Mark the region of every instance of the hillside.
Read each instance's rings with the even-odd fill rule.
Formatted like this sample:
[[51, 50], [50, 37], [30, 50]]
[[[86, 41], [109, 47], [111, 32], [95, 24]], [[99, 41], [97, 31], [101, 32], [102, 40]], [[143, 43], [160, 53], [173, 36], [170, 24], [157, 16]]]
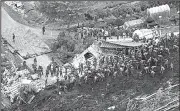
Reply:
[[[3, 44], [2, 51], [3, 49], [2, 55], [4, 60], [2, 65], [4, 70], [7, 66], [9, 70], [12, 67], [9, 61], [15, 62], [15, 66], [21, 66], [22, 61], [26, 61], [28, 66], [32, 67], [34, 58], [36, 58], [38, 62], [43, 68], [44, 76], [41, 78], [44, 82], [46, 78], [45, 75], [47, 66], [52, 62], [51, 59], [54, 58], [55, 62], [60, 66], [72, 60], [72, 58], [82, 52], [86, 53], [93, 50], [88, 50], [88, 47], [95, 41], [96, 37], [90, 36], [88, 34], [83, 38], [81, 37], [81, 33], [78, 32], [77, 26], [88, 25], [91, 23], [97, 24], [100, 19], [104, 20], [109, 17], [114, 17], [117, 19], [126, 21], [138, 19], [146, 16], [146, 9], [155, 6], [168, 3], [172, 9], [172, 15], [177, 13], [179, 4], [176, 2], [165, 1], [167, 2], [145, 1], [69, 1], [24, 1], [20, 2], [8, 1], [2, 4], [2, 35], [12, 47], [10, 48]], [[179, 101], [179, 91], [177, 87], [179, 87], [179, 52], [172, 49], [172, 44], [176, 44], [172, 40], [168, 47], [170, 48], [170, 55], [168, 55], [167, 59], [174, 64], [174, 69], [170, 71], [170, 68], [165, 69], [164, 73], [160, 74], [157, 70], [157, 75], [154, 77], [151, 76], [150, 72], [140, 75], [141, 68], [133, 69], [129, 77], [126, 71], [114, 77], [114, 66], [107, 77], [103, 77], [97, 81], [90, 77], [88, 82], [83, 78], [76, 80], [72, 88], [67, 91], [61, 87], [59, 87], [59, 83], [48, 86], [35, 95], [35, 97], [30, 104], [24, 103], [21, 104], [17, 99], [7, 111], [84, 111], [177, 111], [179, 106], [178, 99]], [[180, 26], [174, 25], [168, 21], [171, 26], [164, 25], [164, 29], [162, 31], [162, 36], [166, 33], [177, 32]], [[21, 58], [18, 54], [14, 54], [14, 50], [18, 50], [20, 55], [26, 54], [33, 55], [33, 57], [25, 58]], [[12, 40], [12, 35], [14, 32], [17, 38], [15, 43]], [[46, 31], [44, 35], [42, 33], [42, 26], [46, 25]], [[95, 72], [89, 74], [97, 74], [99, 70], [91, 70]], [[119, 26], [113, 22], [113, 27]], [[18, 7], [13, 6], [18, 2]], [[175, 42], [179, 45], [179, 40]], [[5, 66], [6, 61], [9, 65]], [[72, 84], [68, 84], [70, 88]], [[4, 101], [8, 103], [10, 101]]]

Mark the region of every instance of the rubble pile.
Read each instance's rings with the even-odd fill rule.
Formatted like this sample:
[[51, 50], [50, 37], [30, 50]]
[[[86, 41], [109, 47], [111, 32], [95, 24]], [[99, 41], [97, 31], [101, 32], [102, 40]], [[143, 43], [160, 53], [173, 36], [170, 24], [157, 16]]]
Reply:
[[26, 70], [23, 70], [11, 73], [8, 71], [3, 73], [3, 74], [5, 77], [4, 79], [3, 77], [3, 82], [2, 84], [3, 86], [1, 90], [2, 91], [8, 96], [6, 97], [10, 97], [11, 102], [13, 102], [13, 100], [19, 93], [18, 89], [19, 89], [22, 83], [21, 82], [22, 78], [24, 78], [27, 73], [28, 75], [29, 71], [25, 69]]
[[32, 81], [31, 83], [33, 87], [34, 85], [37, 90], [37, 92], [38, 92], [44, 88], [45, 88], [45, 81], [43, 80], [37, 79], [39, 80]]
[[[11, 70], [7, 70], [7, 68], [3, 73], [4, 78], [1, 79], [3, 79], [1, 84], [2, 84], [1, 92], [2, 92], [5, 98], [3, 99], [7, 99], [10, 100], [11, 104], [12, 102], [13, 104], [18, 97], [22, 99], [24, 99], [21, 95], [22, 91], [20, 90], [24, 90], [26, 89], [21, 89], [26, 86], [27, 88], [28, 86], [28, 92], [32, 92], [33, 91], [37, 93], [38, 92], [44, 88], [45, 86], [45, 81], [40, 79], [34, 80], [31, 78], [31, 73], [26, 69], [14, 72], [11, 72]], [[32, 98], [29, 98], [29, 101], [33, 101], [31, 99], [35, 97], [33, 96], [35, 95], [31, 94]], [[28, 96], [30, 96], [29, 94]]]

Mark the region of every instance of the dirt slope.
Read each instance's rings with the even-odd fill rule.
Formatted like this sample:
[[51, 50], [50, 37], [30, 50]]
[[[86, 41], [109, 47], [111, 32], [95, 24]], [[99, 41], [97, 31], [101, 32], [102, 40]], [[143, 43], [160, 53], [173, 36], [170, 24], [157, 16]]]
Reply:
[[[27, 53], [32, 54], [38, 54], [38, 55], [44, 52], [50, 51], [49, 47], [45, 44], [39, 39], [42, 35], [41, 33], [40, 35], [41, 30], [39, 29], [33, 28], [20, 24], [16, 22], [7, 14], [3, 8], [2, 9], [2, 34], [3, 38], [5, 38], [15, 49], [20, 51], [20, 55], [21, 53], [24, 57]], [[16, 38], [15, 37], [15, 42], [13, 42], [12, 37], [13, 32], [15, 34]]]
[[[32, 55], [36, 55], [36, 56], [50, 51], [50, 49], [48, 46], [44, 41], [46, 41], [49, 39], [51, 39], [56, 38], [59, 32], [60, 31], [56, 31], [46, 30], [45, 35], [42, 35], [42, 29], [40, 28], [35, 28], [24, 25], [19, 23], [14, 20], [9, 15], [4, 9], [2, 6], [1, 13], [2, 13], [1, 26], [2, 37], [6, 39], [11, 45], [14, 49], [18, 50], [18, 51], [22, 57], [28, 54]], [[41, 65], [45, 68], [50, 62], [49, 56], [43, 55], [38, 57], [37, 58], [39, 65]], [[31, 66], [32, 62], [33, 62], [33, 58], [29, 59], [27, 59], [27, 64]], [[13, 32], [16, 35], [15, 44], [12, 39], [12, 36]]]

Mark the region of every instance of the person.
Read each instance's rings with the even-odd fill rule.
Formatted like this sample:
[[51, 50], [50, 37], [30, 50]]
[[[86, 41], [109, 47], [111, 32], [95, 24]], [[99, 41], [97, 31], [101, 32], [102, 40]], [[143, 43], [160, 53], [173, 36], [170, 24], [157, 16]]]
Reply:
[[34, 59], [34, 63], [37, 63], [37, 59], [35, 57]]
[[55, 67], [56, 76], [59, 77], [59, 66], [57, 64]]
[[15, 42], [15, 34], [13, 32], [13, 42]]
[[51, 78], [54, 74], [54, 70], [53, 72], [54, 66], [53, 64], [50, 64], [50, 66]]
[[125, 39], [126, 35], [126, 33], [123, 33], [123, 39]]
[[60, 70], [60, 76], [62, 76], [62, 69], [61, 66], [59, 72]]
[[23, 61], [22, 67], [23, 71], [24, 69], [28, 69], [28, 67], [26, 63], [26, 61]]
[[38, 64], [34, 63], [33, 62], [32, 67], [34, 71], [35, 74], [37, 71], [37, 65]]
[[14, 4], [15, 7], [18, 8], [17, 4]]
[[43, 26], [42, 28], [43, 36], [45, 32], [45, 26]]
[[130, 36], [129, 35], [129, 30], [127, 29], [126, 28], [125, 33], [126, 37]]
[[146, 39], [147, 38], [143, 37], [143, 43], [146, 43]]
[[49, 73], [49, 66], [47, 66], [46, 71], [46, 77], [48, 77]]
[[51, 58], [52, 62], [54, 62], [54, 58], [53, 57]]
[[45, 80], [45, 88], [47, 85], [47, 77]]
[[107, 39], [107, 37], [105, 35], [104, 38], [105, 42]]
[[44, 67], [40, 66], [38, 68], [38, 74], [40, 78], [42, 77], [43, 73], [43, 68]]
[[79, 32], [81, 33], [81, 39], [83, 39], [83, 31]]

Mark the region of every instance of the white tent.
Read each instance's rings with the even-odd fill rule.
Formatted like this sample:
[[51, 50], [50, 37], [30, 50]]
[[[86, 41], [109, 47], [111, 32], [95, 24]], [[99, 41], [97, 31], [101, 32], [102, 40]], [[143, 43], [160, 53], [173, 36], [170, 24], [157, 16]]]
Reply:
[[142, 30], [137, 30], [133, 32], [133, 39], [136, 33], [137, 34], [139, 38], [139, 39], [143, 39], [145, 36], [146, 39], [150, 39], [154, 37], [155, 32], [151, 29], [140, 29]]
[[95, 43], [93, 44], [80, 54], [75, 56], [73, 59], [72, 64], [75, 68], [78, 68], [79, 64], [79, 63], [83, 63], [84, 64], [86, 60], [85, 58], [85, 54], [90, 53], [96, 58], [99, 59], [100, 56], [102, 52], [101, 51], [100, 47], [96, 44]]
[[167, 5], [163, 5], [156, 7], [154, 7], [147, 9], [147, 16], [150, 17], [151, 17], [155, 20], [159, 19], [159, 16], [163, 17], [163, 18], [171, 16], [170, 15], [170, 9], [169, 5], [165, 4]]
[[132, 27], [130, 28], [140, 26], [145, 22], [141, 19], [137, 19], [137, 20], [128, 21], [124, 23], [123, 28], [124, 26], [124, 30], [125, 29], [129, 28]]

